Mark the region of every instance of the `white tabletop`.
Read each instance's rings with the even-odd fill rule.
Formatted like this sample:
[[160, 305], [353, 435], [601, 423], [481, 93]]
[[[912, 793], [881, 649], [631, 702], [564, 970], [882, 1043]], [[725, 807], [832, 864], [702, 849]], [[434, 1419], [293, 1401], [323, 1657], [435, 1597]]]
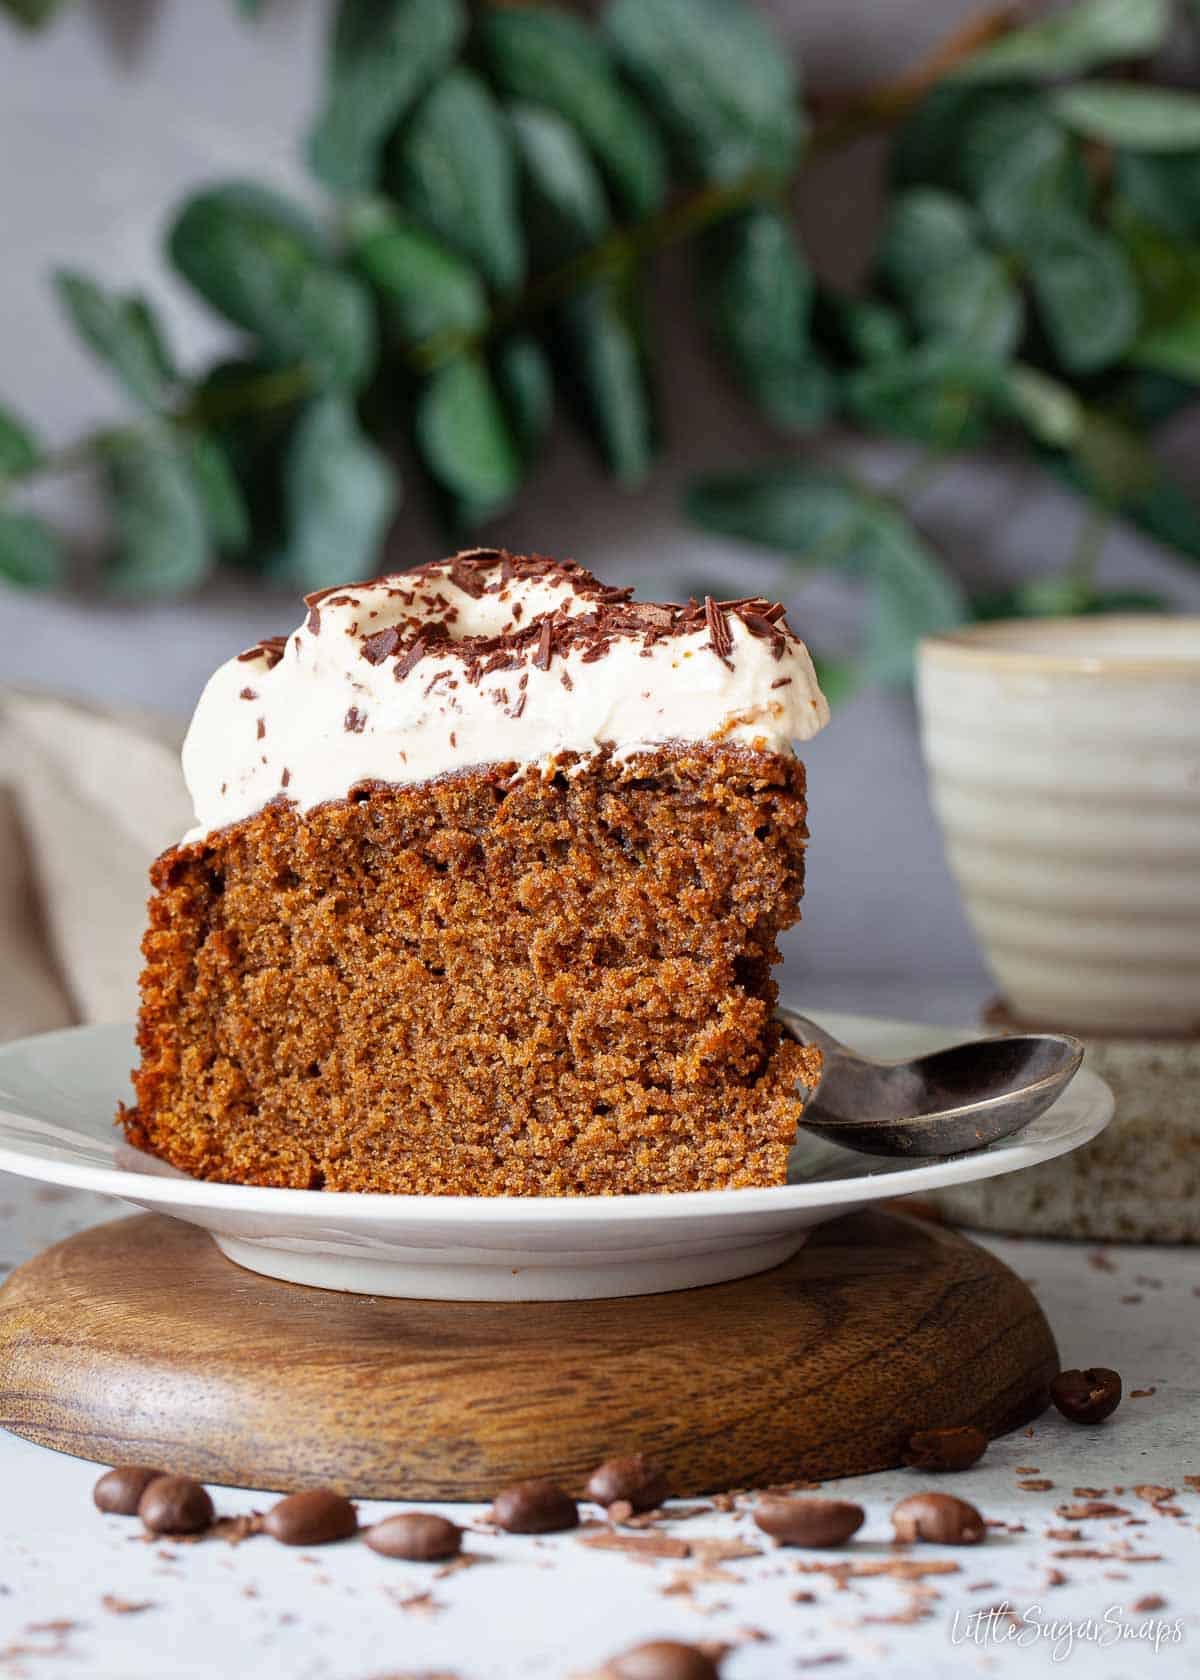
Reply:
[[[1092, 1680], [1195, 1673], [1200, 1659], [1200, 1493], [1183, 1479], [1200, 1477], [1199, 1355], [1200, 1252], [1165, 1248], [1111, 1248], [982, 1238], [1036, 1289], [1068, 1365], [1111, 1364], [1124, 1376], [1126, 1401], [1100, 1428], [1072, 1427], [1053, 1413], [991, 1446], [979, 1467], [936, 1484], [970, 1499], [997, 1525], [979, 1548], [914, 1547], [909, 1559], [955, 1565], [914, 1585], [882, 1575], [841, 1581], [826, 1566], [891, 1558], [889, 1515], [896, 1499], [932, 1483], [906, 1470], [836, 1484], [837, 1494], [863, 1503], [868, 1521], [848, 1549], [831, 1553], [773, 1549], [742, 1510], [728, 1516], [710, 1510], [660, 1533], [752, 1541], [762, 1554], [713, 1567], [696, 1558], [647, 1562], [588, 1548], [573, 1534], [536, 1539], [469, 1533], [466, 1549], [486, 1562], [439, 1576], [437, 1566], [385, 1561], [357, 1542], [297, 1553], [269, 1541], [146, 1544], [136, 1521], [99, 1515], [90, 1502], [97, 1467], [0, 1435], [0, 1675], [38, 1679], [278, 1675], [302, 1680], [400, 1680], [400, 1676], [451, 1675], [463, 1680], [552, 1680], [589, 1671], [613, 1653], [651, 1636], [729, 1643], [722, 1680], [788, 1675], [827, 1665], [846, 1680], [875, 1674], [1027, 1676], [1061, 1673], [1063, 1651]], [[75, 1230], [126, 1211], [120, 1205], [0, 1176], [4, 1269]], [[263, 1509], [269, 1500], [248, 1491], [213, 1489], [220, 1514]], [[1074, 1520], [1056, 1510], [1098, 1497], [1129, 1514]], [[1149, 1483], [1177, 1489], [1162, 1511], [1134, 1489]], [[463, 1523], [481, 1510], [441, 1507]], [[1049, 1536], [1047, 1530], [1079, 1530], [1079, 1542]], [[386, 1507], [363, 1504], [361, 1518], [377, 1517]], [[1052, 1488], [1022, 1489], [1021, 1481], [1051, 1481]], [[987, 1614], [1006, 1601], [1013, 1618]]]

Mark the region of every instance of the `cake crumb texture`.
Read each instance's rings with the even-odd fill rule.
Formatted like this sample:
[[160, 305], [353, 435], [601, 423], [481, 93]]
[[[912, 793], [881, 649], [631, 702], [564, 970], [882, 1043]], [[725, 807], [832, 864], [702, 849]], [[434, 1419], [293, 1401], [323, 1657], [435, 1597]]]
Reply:
[[555, 774], [497, 764], [413, 786], [373, 784], [304, 814], [282, 800], [200, 841], [167, 850], [154, 865], [139, 1022], [135, 1107], [120, 1114], [129, 1142], [200, 1178], [267, 1185], [439, 1195], [574, 1195], [778, 1185], [820, 1055], [783, 1037], [773, 1015], [778, 932], [798, 918], [806, 837], [803, 764], [787, 756], [708, 744], [561, 762]]

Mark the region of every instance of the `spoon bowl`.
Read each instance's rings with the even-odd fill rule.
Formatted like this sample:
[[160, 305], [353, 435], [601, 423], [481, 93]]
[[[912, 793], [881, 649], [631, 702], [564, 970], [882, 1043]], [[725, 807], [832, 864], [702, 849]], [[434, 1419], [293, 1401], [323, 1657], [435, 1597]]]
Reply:
[[909, 1060], [883, 1063], [859, 1055], [814, 1022], [788, 1009], [780, 1012], [787, 1033], [820, 1049], [825, 1060], [818, 1084], [810, 1094], [800, 1126], [828, 1140], [863, 1153], [884, 1156], [945, 1157], [978, 1150], [1018, 1132], [1045, 1111], [1065, 1089], [1083, 1062], [1083, 1045], [1070, 1035], [1042, 1033], [999, 1036], [972, 1041]]

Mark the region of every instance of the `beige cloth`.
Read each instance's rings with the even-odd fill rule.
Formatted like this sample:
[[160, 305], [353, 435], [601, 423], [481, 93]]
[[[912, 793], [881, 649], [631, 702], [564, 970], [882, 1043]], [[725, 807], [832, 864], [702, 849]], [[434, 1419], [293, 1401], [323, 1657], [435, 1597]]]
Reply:
[[150, 861], [190, 826], [191, 812], [179, 767], [180, 726], [144, 715], [101, 709], [46, 694], [0, 689], [0, 1040], [80, 1022], [132, 1019], [134, 1013]]

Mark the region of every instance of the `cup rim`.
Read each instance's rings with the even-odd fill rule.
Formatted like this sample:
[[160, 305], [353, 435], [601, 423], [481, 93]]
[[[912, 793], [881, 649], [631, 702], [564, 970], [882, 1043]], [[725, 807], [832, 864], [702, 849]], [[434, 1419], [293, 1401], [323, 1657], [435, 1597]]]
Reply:
[[[917, 644], [920, 661], [962, 667], [998, 667], [1005, 670], [1068, 673], [1081, 676], [1132, 677], [1154, 675], [1200, 675], [1200, 614], [1126, 613], [1122, 614], [991, 620], [929, 635]], [[1038, 652], [1033, 647], [1005, 645], [1005, 636], [1017, 631], [1031, 639], [1094, 634], [1100, 625], [1146, 627], [1147, 623], [1194, 632], [1197, 652], [1165, 652], [1155, 655], [1089, 651], [1070, 653], [1061, 650]]]

